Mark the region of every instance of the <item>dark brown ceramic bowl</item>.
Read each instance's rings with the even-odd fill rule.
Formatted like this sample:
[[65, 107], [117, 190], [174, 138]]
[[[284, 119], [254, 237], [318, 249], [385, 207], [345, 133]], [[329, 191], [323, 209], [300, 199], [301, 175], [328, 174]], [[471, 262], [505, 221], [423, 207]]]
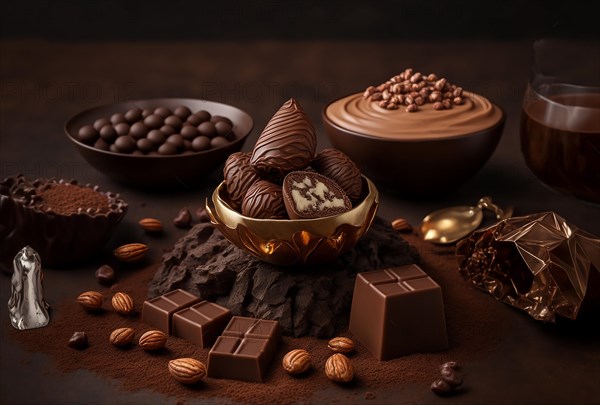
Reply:
[[363, 173], [369, 176], [375, 184], [385, 187], [401, 195], [412, 197], [440, 195], [461, 185], [474, 175], [492, 155], [501, 137], [505, 119], [505, 113], [500, 107], [496, 106], [501, 112], [501, 117], [495, 125], [478, 132], [449, 137], [421, 139], [390, 139], [357, 132], [339, 126], [327, 116], [327, 108], [338, 100], [334, 100], [322, 109], [322, 118], [325, 130], [333, 146], [345, 153], [359, 166]]
[[[68, 120], [65, 126], [66, 134], [77, 150], [90, 165], [105, 175], [121, 183], [142, 188], [180, 188], [200, 184], [207, 175], [222, 165], [230, 154], [240, 150], [253, 128], [254, 122], [249, 114], [233, 106], [211, 101], [181, 98], [166, 98], [130, 101], [92, 108], [79, 113]], [[186, 106], [193, 111], [205, 110], [214, 115], [219, 115], [229, 118], [234, 125], [235, 140], [224, 146], [200, 152], [167, 156], [153, 155], [135, 155], [115, 153], [98, 149], [80, 142], [75, 137], [80, 127], [91, 124], [98, 118], [109, 117], [115, 113], [123, 113], [134, 107], [154, 109], [161, 106], [173, 109], [181, 105]]]

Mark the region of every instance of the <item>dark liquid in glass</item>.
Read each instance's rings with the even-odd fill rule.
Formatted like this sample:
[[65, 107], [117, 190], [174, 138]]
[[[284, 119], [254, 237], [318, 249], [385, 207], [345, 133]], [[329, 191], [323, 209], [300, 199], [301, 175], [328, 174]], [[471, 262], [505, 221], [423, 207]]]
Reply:
[[521, 147], [527, 164], [540, 180], [549, 186], [559, 191], [569, 193], [579, 198], [600, 203], [600, 93], [573, 93], [553, 95], [545, 98], [537, 97], [525, 102], [521, 119]]

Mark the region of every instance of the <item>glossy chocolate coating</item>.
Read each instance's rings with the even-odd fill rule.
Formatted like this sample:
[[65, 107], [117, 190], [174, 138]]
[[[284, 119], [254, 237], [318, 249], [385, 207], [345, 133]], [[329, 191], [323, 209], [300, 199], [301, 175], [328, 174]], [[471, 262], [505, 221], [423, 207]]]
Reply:
[[350, 200], [339, 185], [329, 178], [314, 172], [304, 171], [296, 171], [288, 174], [285, 178], [283, 184], [283, 188], [284, 204], [288, 214], [291, 219], [305, 219], [325, 217], [342, 213], [350, 210], [352, 207]]
[[215, 124], [209, 121], [205, 121], [198, 125], [198, 130], [201, 134], [211, 138], [215, 137], [217, 135], [217, 131], [215, 127]]
[[324, 149], [316, 155], [311, 165], [319, 173], [333, 180], [341, 187], [351, 200], [356, 200], [360, 197], [362, 186], [362, 180], [360, 171], [356, 165], [349, 157], [339, 150], [333, 149]]
[[81, 127], [78, 133], [78, 140], [84, 143], [89, 144], [93, 144], [96, 140], [98, 137], [98, 131], [91, 125], [87, 125], [82, 127]]
[[280, 179], [290, 172], [306, 168], [314, 157], [317, 140], [315, 130], [308, 117], [294, 99], [290, 99], [276, 112], [262, 132], [257, 141], [252, 154], [251, 163], [263, 176], [274, 179]]
[[201, 151], [205, 150], [210, 149], [211, 145], [210, 139], [207, 137], [203, 136], [199, 136], [195, 138], [194, 138], [192, 142], [192, 149], [195, 151]]
[[99, 118], [94, 122], [93, 126], [96, 130], [100, 131], [100, 129], [106, 125], [107, 125], [111, 124], [110, 120], [106, 118]]
[[114, 142], [117, 139], [118, 135], [115, 129], [112, 125], [108, 124], [110, 125], [106, 125], [100, 129], [100, 137], [109, 144]]
[[115, 130], [118, 135], [121, 136], [129, 134], [130, 128], [129, 124], [125, 123], [120, 123], [116, 125], [115, 126]]
[[192, 114], [191, 110], [187, 107], [183, 106], [178, 106], [174, 111], [174, 115], [178, 116], [181, 120], [185, 120], [186, 119]]
[[116, 139], [115, 144], [114, 144], [119, 152], [126, 153], [130, 153], [134, 151], [136, 147], [136, 142], [132, 137], [128, 136], [121, 136]]
[[241, 205], [242, 214], [249, 217], [265, 219], [286, 219], [287, 215], [283, 199], [282, 187], [265, 180], [258, 180], [249, 187], [245, 195]]
[[156, 114], [152, 114], [144, 119], [144, 124], [149, 128], [153, 129], [161, 127], [163, 123], [164, 118]]
[[[237, 206], [241, 206], [243, 200], [246, 193], [252, 184], [261, 179], [260, 175], [258, 173], [250, 164], [250, 154], [241, 152], [237, 152], [230, 155], [224, 166], [223, 175], [227, 188], [228, 193], [231, 199]], [[206, 141], [202, 140], [202, 146], [204, 142], [208, 141], [208, 145], [210, 146], [210, 140], [205, 137], [199, 137], [192, 142], [194, 146], [196, 142], [201, 143], [197, 139], [202, 138], [206, 139]]]
[[126, 120], [130, 123], [132, 123], [138, 121], [143, 118], [142, 117], [142, 110], [138, 108], [134, 108], [127, 111], [124, 116]]
[[140, 139], [144, 137], [148, 134], [149, 130], [148, 129], [144, 123], [140, 121], [141, 122], [136, 122], [131, 126], [130, 131], [130, 135], [136, 139]]

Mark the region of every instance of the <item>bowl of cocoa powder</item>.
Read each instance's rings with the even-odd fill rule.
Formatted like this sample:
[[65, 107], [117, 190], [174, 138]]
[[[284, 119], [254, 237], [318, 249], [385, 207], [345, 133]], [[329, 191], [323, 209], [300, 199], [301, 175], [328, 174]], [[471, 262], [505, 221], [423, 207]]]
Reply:
[[116, 226], [126, 214], [128, 206], [116, 193], [100, 191], [97, 185], [80, 185], [75, 181], [48, 179], [30, 180], [21, 175], [5, 178], [0, 184], [0, 265], [3, 270], [10, 272], [12, 260], [18, 251], [28, 244], [38, 252], [44, 266], [53, 267], [69, 266], [89, 260], [106, 244]]

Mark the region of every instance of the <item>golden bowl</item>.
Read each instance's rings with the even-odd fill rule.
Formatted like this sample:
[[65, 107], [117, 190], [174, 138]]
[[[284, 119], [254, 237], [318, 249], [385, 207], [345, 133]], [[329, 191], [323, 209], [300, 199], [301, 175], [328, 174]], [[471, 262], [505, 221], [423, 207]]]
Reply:
[[244, 216], [232, 208], [224, 181], [212, 193], [212, 201], [206, 200], [206, 209], [214, 226], [233, 244], [263, 261], [280, 266], [307, 265], [327, 263], [353, 248], [357, 242], [368, 230], [376, 214], [379, 204], [379, 194], [374, 184], [367, 178], [363, 176], [363, 195], [358, 203], [349, 211], [338, 215], [314, 219], [287, 220], [257, 219]]

